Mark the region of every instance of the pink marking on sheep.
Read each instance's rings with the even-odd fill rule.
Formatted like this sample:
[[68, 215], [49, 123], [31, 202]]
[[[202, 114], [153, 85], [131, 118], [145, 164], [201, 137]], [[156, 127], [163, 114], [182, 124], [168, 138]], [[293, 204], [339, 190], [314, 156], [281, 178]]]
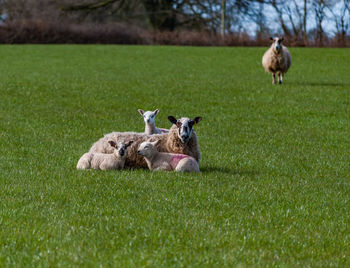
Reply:
[[186, 158], [190, 158], [190, 156], [182, 154], [175, 154], [171, 159], [170, 164], [173, 169], [175, 169], [178, 164], [182, 159]]

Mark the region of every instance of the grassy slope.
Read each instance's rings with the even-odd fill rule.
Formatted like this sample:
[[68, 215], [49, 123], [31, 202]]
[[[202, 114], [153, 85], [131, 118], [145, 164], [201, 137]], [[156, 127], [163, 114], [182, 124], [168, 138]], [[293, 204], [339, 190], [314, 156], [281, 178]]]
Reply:
[[[270, 76], [264, 73], [261, 64], [262, 48], [205, 48], [98, 46], [0, 46], [0, 145], [0, 264], [33, 265], [101, 264], [146, 265], [207, 264], [216, 265], [249, 264], [272, 265], [349, 265], [350, 180], [350, 75], [350, 49], [291, 49], [293, 64], [283, 86], [272, 86]], [[196, 127], [202, 152], [201, 175], [192, 175], [143, 171], [101, 172], [96, 171], [80, 172], [75, 170], [77, 159], [101, 136], [112, 131], [143, 130], [143, 122], [136, 108], [150, 109], [161, 108], [156, 125], [169, 128], [167, 115], [184, 116], [203, 116], [203, 121]]]

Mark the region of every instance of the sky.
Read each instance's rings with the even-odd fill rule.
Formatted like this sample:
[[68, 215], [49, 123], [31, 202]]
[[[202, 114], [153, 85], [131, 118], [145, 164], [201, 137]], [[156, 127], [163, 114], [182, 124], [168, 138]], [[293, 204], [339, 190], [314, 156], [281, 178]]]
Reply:
[[[277, 15], [273, 8], [270, 6], [266, 6], [265, 4], [264, 8], [265, 14], [270, 14], [267, 18], [267, 23], [272, 32], [273, 33], [277, 34], [281, 34], [283, 33], [279, 26], [277, 22]], [[328, 18], [332, 17], [332, 15], [330, 11], [326, 9], [326, 17], [322, 25], [324, 30], [329, 37], [333, 37], [335, 35], [336, 29], [335, 22]], [[307, 29], [308, 31], [315, 28], [316, 24], [315, 16], [314, 15], [311, 11], [308, 13], [312, 13], [308, 16], [307, 25]], [[334, 5], [333, 11], [334, 13], [339, 14], [341, 9], [342, 3], [341, 1], [337, 1], [338, 3]], [[253, 33], [254, 31], [254, 36], [258, 27], [254, 24], [253, 24], [248, 28], [251, 29]], [[299, 0], [296, 2], [300, 2], [301, 6], [303, 4], [303, 0]], [[348, 21], [350, 18], [350, 14], [346, 14]]]

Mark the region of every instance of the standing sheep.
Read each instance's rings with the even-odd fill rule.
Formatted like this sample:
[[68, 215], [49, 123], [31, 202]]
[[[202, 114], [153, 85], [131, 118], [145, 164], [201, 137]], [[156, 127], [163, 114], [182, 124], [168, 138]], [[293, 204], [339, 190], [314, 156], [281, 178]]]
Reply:
[[114, 152], [109, 154], [101, 153], [85, 153], [80, 159], [77, 164], [77, 169], [99, 169], [104, 170], [123, 169], [125, 163], [127, 146], [128, 148], [133, 142], [132, 140], [125, 144], [121, 142], [117, 144], [113, 141], [109, 140], [108, 143]]
[[265, 53], [262, 59], [262, 64], [266, 72], [271, 72], [272, 74], [272, 83], [275, 84], [276, 82], [275, 78], [275, 74], [277, 74], [278, 75], [279, 83], [282, 84], [283, 76], [288, 70], [291, 65], [291, 57], [287, 47], [283, 46], [282, 43], [284, 39], [283, 37], [281, 38], [277, 37], [273, 38], [272, 37], [270, 38], [273, 42], [271, 46]]
[[200, 158], [201, 156], [196, 134], [193, 128], [193, 126], [201, 121], [202, 117], [196, 117], [192, 120], [188, 118], [180, 118], [178, 121], [174, 116], [169, 116], [168, 119], [173, 125], [168, 133], [164, 134], [160, 134], [148, 135], [143, 133], [129, 132], [114, 132], [107, 134], [92, 145], [90, 149], [90, 153], [111, 153], [113, 148], [111, 148], [107, 142], [111, 140], [115, 142], [133, 140], [134, 142], [127, 151], [127, 155], [125, 163], [125, 167], [136, 168], [147, 168], [147, 164], [142, 156], [137, 155], [137, 151], [140, 144], [145, 141], [155, 141], [160, 140], [157, 146], [158, 151], [162, 152], [177, 153], [192, 156], [199, 163]]
[[138, 109], [138, 111], [144, 119], [145, 125], [145, 134], [151, 135], [154, 134], [158, 134], [167, 133], [170, 131], [167, 129], [157, 128], [155, 125], [155, 118], [159, 111], [159, 109], [156, 109], [153, 113], [152, 111], [148, 111], [144, 112], [142, 109]]
[[147, 163], [148, 167], [151, 171], [156, 170], [161, 170], [172, 171], [174, 170], [180, 172], [199, 172], [199, 167], [197, 161], [192, 157], [187, 155], [181, 154], [166, 153], [162, 153], [157, 150], [156, 145], [161, 141], [158, 140], [154, 142], [148, 142], [148, 141], [141, 143], [137, 153], [140, 155], [144, 156]]

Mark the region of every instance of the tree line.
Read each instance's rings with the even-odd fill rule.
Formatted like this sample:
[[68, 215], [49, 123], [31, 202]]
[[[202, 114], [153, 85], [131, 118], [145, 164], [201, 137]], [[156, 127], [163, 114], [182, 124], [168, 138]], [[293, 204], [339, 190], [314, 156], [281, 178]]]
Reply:
[[232, 33], [236, 36], [248, 35], [258, 40], [266, 39], [270, 35], [282, 35], [292, 42], [297, 45], [317, 44], [321, 46], [331, 38], [336, 39], [340, 45], [345, 46], [349, 43], [350, 27], [350, 0], [74, 0], [0, 0], [0, 5], [2, 12], [8, 14], [8, 21], [33, 20], [65, 22], [82, 24], [87, 23], [103, 24], [113, 22], [136, 26], [152, 31], [170, 32], [179, 31], [194, 31], [220, 35], [224, 38]]

